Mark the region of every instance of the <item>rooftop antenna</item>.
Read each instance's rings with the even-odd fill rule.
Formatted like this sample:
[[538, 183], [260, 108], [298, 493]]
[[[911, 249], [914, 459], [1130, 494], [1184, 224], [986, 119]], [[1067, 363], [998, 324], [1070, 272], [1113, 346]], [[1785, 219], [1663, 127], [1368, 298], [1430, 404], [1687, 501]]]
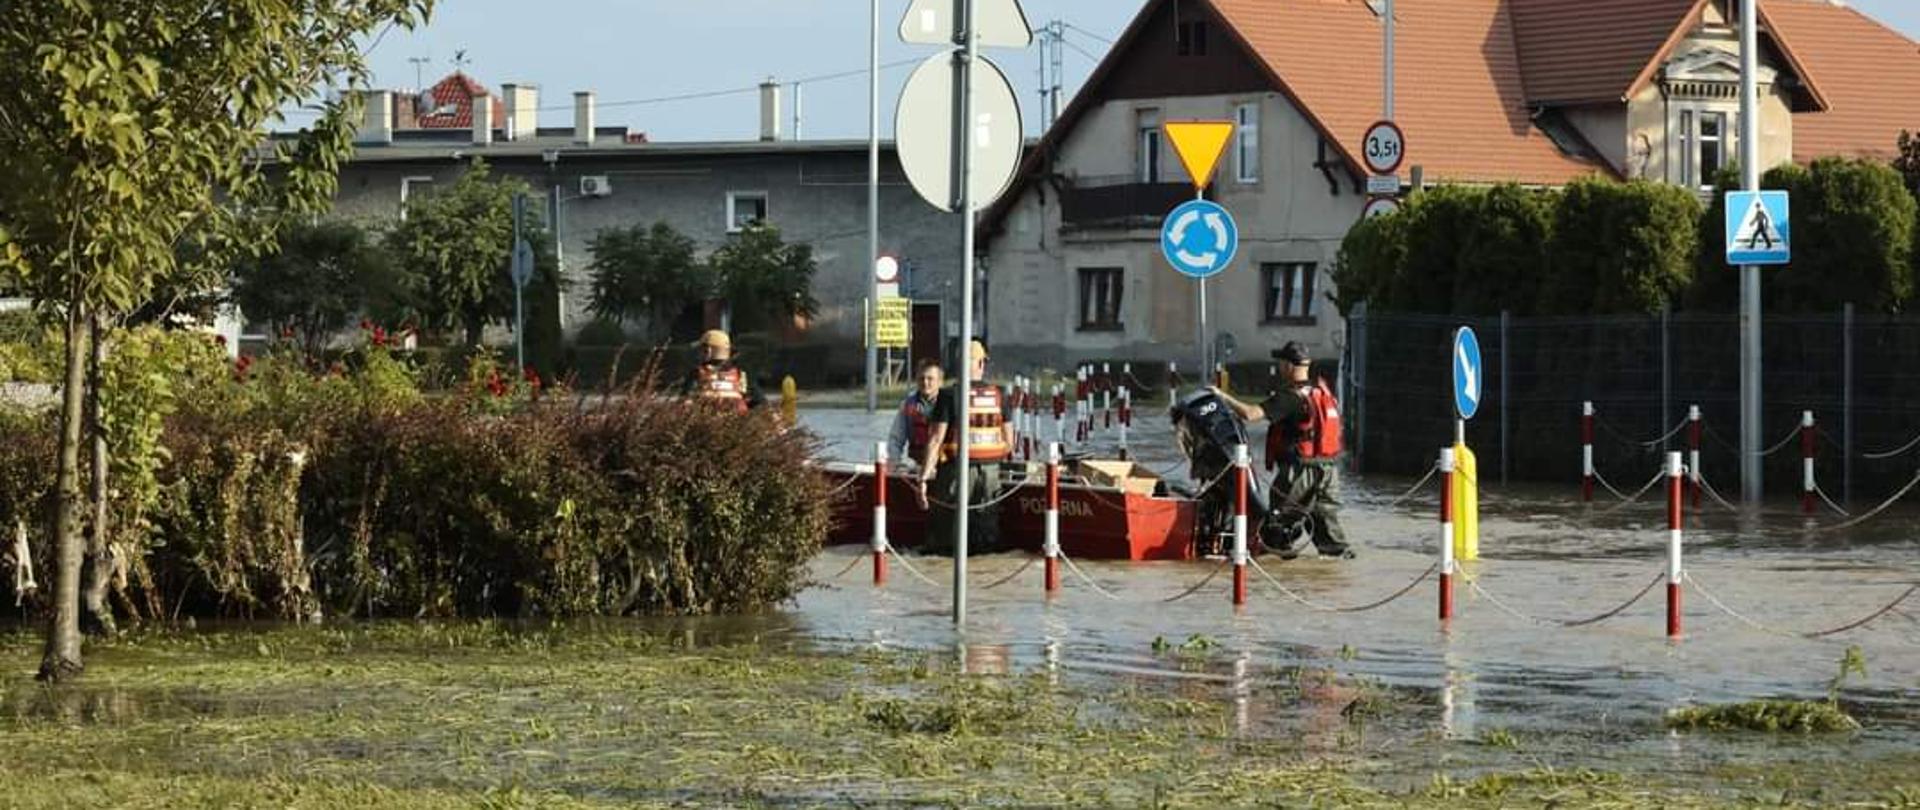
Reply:
[[431, 62], [431, 58], [423, 56], [408, 57], [408, 60], [414, 67], [416, 75], [416, 82], [414, 86], [416, 91], [424, 88], [423, 79], [423, 67]]
[[472, 62], [467, 58], [465, 49], [457, 49], [454, 56], [451, 61], [456, 72], [461, 72], [464, 66]]

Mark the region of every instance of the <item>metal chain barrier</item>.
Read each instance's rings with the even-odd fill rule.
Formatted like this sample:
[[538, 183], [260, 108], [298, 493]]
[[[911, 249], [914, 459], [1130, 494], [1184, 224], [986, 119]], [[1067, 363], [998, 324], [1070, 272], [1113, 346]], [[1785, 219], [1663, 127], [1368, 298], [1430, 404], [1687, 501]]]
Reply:
[[1636, 502], [1667, 476], [1665, 472], [1659, 472], [1645, 485], [1630, 496], [1623, 493], [1606, 480], [1596, 469], [1594, 473], [1595, 480], [1602, 484], [1606, 489], [1622, 500], [1622, 503], [1609, 508], [1601, 512], [1601, 514], [1608, 514], [1623, 508]]
[[[1022, 487], [1035, 481], [1036, 477], [1024, 477], [1006, 482], [1002, 482], [1002, 491], [992, 499], [984, 502], [970, 505], [968, 510], [976, 511], [995, 506], [1014, 495]], [[933, 497], [928, 495], [928, 503], [947, 509], [955, 509], [956, 505]]]
[[1801, 427], [1796, 425], [1785, 437], [1776, 444], [1768, 449], [1758, 452], [1756, 455], [1763, 457], [1770, 456], [1790, 445], [1800, 434]]
[[1902, 455], [1920, 445], [1920, 436], [1916, 436], [1914, 439], [1895, 449], [1879, 452], [1863, 453], [1862, 458], [1873, 460], [1881, 460]]
[[1816, 479], [1814, 486], [1814, 490], [1826, 505], [1828, 507], [1843, 517], [1852, 517], [1851, 513], [1833, 500]]
[[859, 480], [864, 473], [856, 472], [847, 476], [845, 480], [830, 489], [827, 494], [829, 497], [836, 496], [850, 487]]
[[1640, 440], [1632, 438], [1612, 427], [1610, 423], [1602, 419], [1596, 414], [1593, 421], [1616, 439], [1625, 444], [1637, 447], [1644, 451], [1650, 451], [1677, 435], [1687, 426], [1688, 420], [1683, 418], [1673, 429], [1652, 440]]
[[1164, 603], [1170, 603], [1182, 600], [1194, 595], [1207, 585], [1217, 578], [1220, 573], [1228, 567], [1228, 563], [1224, 559], [1221, 563], [1217, 564], [1209, 574], [1194, 585], [1160, 601]]
[[1867, 512], [1840, 523], [1828, 526], [1821, 526], [1808, 529], [1809, 533], [1820, 534], [1843, 530], [1859, 525], [1877, 516], [1911, 493], [1920, 483], [1920, 471], [1916, 471], [1915, 476], [1900, 490], [1877, 506]]
[[1286, 586], [1270, 573], [1254, 559], [1249, 559], [1249, 564], [1264, 578], [1292, 600], [1312, 610], [1331, 613], [1358, 613], [1380, 608], [1401, 598], [1434, 574], [1439, 568], [1439, 563], [1434, 563], [1405, 586], [1384, 598], [1365, 604], [1350, 606], [1336, 606], [1319, 603], [1302, 596]]
[[1087, 575], [1064, 553], [1060, 553], [1059, 557], [1073, 574], [1097, 593], [1111, 600], [1120, 601], [1121, 597], [1104, 587]]
[[1438, 464], [1431, 466], [1421, 479], [1404, 493], [1388, 502], [1387, 508], [1394, 508], [1423, 489], [1426, 485], [1438, 473]]
[[1730, 502], [1717, 491], [1702, 472], [1697, 478], [1703, 490], [1710, 496], [1711, 500], [1731, 512], [1739, 512], [1739, 508]]
[[1737, 457], [1742, 453], [1737, 445], [1718, 433], [1711, 425], [1705, 427], [1704, 431], [1708, 437], [1716, 442], [1724, 449], [1732, 453]]
[[831, 577], [826, 581], [836, 581], [841, 579], [851, 572], [862, 563], [868, 561], [868, 557], [863, 554], [861, 555], [856, 555], [847, 566]]
[[1701, 595], [1722, 612], [1757, 630], [1776, 635], [1795, 638], [1820, 639], [1863, 627], [1894, 611], [1901, 604], [1920, 590], [1920, 583], [1912, 584], [1891, 602], [1859, 619], [1831, 628], [1808, 632], [1797, 632], [1786, 630], [1762, 623], [1732, 608], [1699, 582], [1690, 569], [1682, 577]]
[[912, 575], [928, 585], [935, 587], [942, 587], [940, 583], [932, 579], [920, 571], [889, 542], [886, 551]]
[[1477, 577], [1467, 574], [1463, 569], [1462, 574], [1472, 591], [1486, 599], [1502, 611], [1520, 620], [1547, 626], [1557, 626], [1570, 628], [1594, 625], [1621, 614], [1642, 599], [1656, 587], [1666, 576], [1664, 571], [1656, 572], [1646, 585], [1623, 603], [1595, 616], [1574, 620], [1544, 618], [1522, 613], [1484, 588]]
[[989, 584], [983, 586], [978, 590], [993, 590], [1009, 583], [1030, 569], [1041, 557], [1029, 557], [1025, 563], [1009, 574]]

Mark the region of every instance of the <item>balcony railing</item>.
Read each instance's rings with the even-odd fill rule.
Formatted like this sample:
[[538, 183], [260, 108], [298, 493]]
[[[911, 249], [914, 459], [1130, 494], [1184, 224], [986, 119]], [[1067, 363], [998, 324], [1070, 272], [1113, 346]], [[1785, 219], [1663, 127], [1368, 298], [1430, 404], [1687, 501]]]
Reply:
[[1063, 224], [1069, 227], [1157, 227], [1162, 218], [1181, 203], [1194, 198], [1193, 185], [1183, 182], [1143, 183], [1133, 176], [1077, 177], [1061, 193]]

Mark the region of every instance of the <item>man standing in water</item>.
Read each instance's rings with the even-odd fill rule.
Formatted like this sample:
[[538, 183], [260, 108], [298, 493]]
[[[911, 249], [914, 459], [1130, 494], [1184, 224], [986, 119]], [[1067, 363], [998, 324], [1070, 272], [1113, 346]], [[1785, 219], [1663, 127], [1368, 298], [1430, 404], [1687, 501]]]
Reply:
[[924, 459], [932, 429], [932, 415], [941, 391], [943, 372], [937, 360], [926, 358], [918, 363], [916, 372], [917, 388], [907, 394], [902, 402], [890, 432], [889, 443], [890, 457], [904, 461], [911, 460], [918, 463]]
[[[952, 554], [957, 544], [957, 516], [955, 510], [959, 497], [959, 430], [968, 431], [971, 491], [974, 508], [969, 520], [968, 554], [998, 551], [998, 506], [980, 506], [994, 501], [1000, 490], [1000, 464], [1010, 455], [1013, 439], [1006, 399], [998, 386], [984, 381], [987, 353], [982, 344], [975, 340], [968, 349], [974, 383], [970, 392], [957, 392], [958, 382], [941, 392], [931, 416], [931, 429], [917, 482], [917, 498], [923, 509], [929, 505], [928, 483], [932, 481], [938, 498], [932, 505], [932, 520], [924, 551]], [[960, 395], [968, 396], [969, 424], [957, 425]]]
[[1284, 560], [1299, 556], [1295, 544], [1302, 531], [1300, 521], [1309, 521], [1313, 543], [1322, 556], [1348, 558], [1355, 556], [1338, 521], [1339, 493], [1337, 464], [1342, 451], [1341, 421], [1337, 401], [1324, 382], [1311, 377], [1311, 360], [1303, 345], [1290, 341], [1272, 354], [1279, 362], [1284, 385], [1260, 405], [1247, 405], [1222, 392], [1216, 392], [1245, 422], [1271, 421], [1266, 445], [1267, 467], [1275, 472], [1270, 491], [1271, 510], [1266, 520], [1281, 522], [1281, 531], [1262, 531], [1262, 538], [1278, 538], [1279, 547], [1274, 549]]
[[700, 363], [686, 378], [682, 386], [682, 396], [712, 405], [718, 409], [745, 413], [750, 409], [763, 406], [766, 402], [759, 391], [751, 387], [747, 374], [732, 362], [730, 337], [726, 332], [716, 329], [705, 332], [696, 344], [701, 354]]

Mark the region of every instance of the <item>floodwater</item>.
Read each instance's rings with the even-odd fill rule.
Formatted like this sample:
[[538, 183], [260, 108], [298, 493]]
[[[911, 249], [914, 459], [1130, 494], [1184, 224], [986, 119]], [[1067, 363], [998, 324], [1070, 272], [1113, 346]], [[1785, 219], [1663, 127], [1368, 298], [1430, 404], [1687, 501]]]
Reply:
[[[1920, 579], [1916, 512], [1894, 509], [1849, 531], [1811, 532], [1842, 520], [1832, 513], [1809, 519], [1784, 502], [1760, 514], [1739, 514], [1709, 501], [1687, 518], [1687, 572], [1744, 620], [1728, 615], [1692, 587], [1683, 590], [1684, 637], [1666, 639], [1664, 583], [1610, 619], [1578, 628], [1561, 625], [1615, 609], [1665, 572], [1667, 535], [1663, 487], [1630, 505], [1579, 503], [1577, 480], [1561, 486], [1486, 484], [1480, 500], [1481, 559], [1464, 567], [1485, 593], [1457, 580], [1456, 615], [1449, 628], [1437, 621], [1437, 586], [1432, 578], [1378, 609], [1347, 613], [1310, 609], [1254, 573], [1249, 606], [1232, 609], [1226, 572], [1186, 599], [1164, 602], [1220, 568], [1219, 562], [1156, 563], [1078, 562], [1109, 596], [1067, 572], [1061, 595], [1045, 600], [1038, 564], [989, 589], [1031, 562], [1023, 553], [973, 558], [968, 614], [964, 630], [950, 621], [950, 560], [908, 557], [932, 585], [895, 565], [886, 587], [873, 588], [859, 547], [831, 547], [814, 565], [820, 584], [802, 594], [791, 614], [799, 633], [818, 640], [930, 651], [971, 669], [1052, 669], [1115, 682], [1176, 681], [1233, 704], [1235, 720], [1251, 730], [1300, 722], [1301, 701], [1264, 698], [1302, 671], [1330, 671], [1411, 696], [1417, 715], [1385, 733], [1389, 780], [1401, 762], [1407, 779], [1421, 778], [1439, 761], [1470, 769], [1497, 756], [1488, 747], [1447, 744], [1505, 732], [1525, 739], [1525, 756], [1550, 765], [1697, 774], [1716, 765], [1786, 759], [1801, 763], [1868, 759], [1920, 751], [1920, 593], [1862, 628], [1815, 640], [1797, 634], [1848, 624], [1883, 607]], [[1348, 476], [1343, 520], [1361, 555], [1355, 560], [1262, 560], [1266, 572], [1317, 607], [1366, 605], [1399, 591], [1437, 562], [1437, 496], [1434, 484], [1400, 502], [1412, 479]], [[1855, 734], [1811, 738], [1669, 733], [1660, 720], [1670, 708], [1772, 697], [1824, 699], [1850, 645], [1865, 655], [1867, 678], [1850, 677], [1839, 692], [1842, 705], [1866, 726]], [[803, 412], [802, 421], [824, 438], [831, 459], [865, 460], [891, 415], [827, 409]], [[1130, 443], [1136, 460], [1185, 481], [1162, 409], [1142, 402]], [[1154, 653], [1156, 637], [1177, 645], [1196, 635], [1219, 642], [1202, 662]], [[1641, 484], [1659, 468], [1651, 454], [1641, 475], [1616, 474]], [[1094, 446], [1112, 448], [1118, 436], [1102, 430]]]

